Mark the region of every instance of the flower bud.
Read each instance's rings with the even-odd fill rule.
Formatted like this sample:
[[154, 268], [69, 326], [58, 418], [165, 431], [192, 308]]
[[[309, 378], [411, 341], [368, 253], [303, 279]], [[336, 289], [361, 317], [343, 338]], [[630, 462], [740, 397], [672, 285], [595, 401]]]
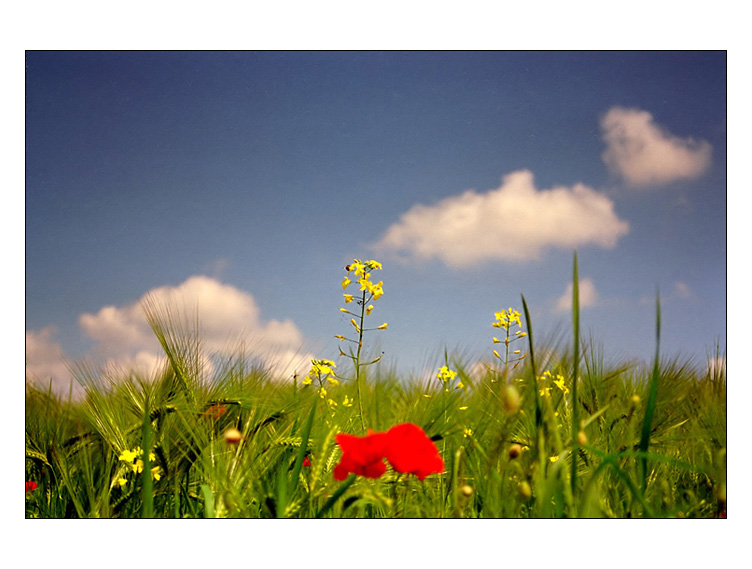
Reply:
[[238, 444], [242, 438], [242, 433], [238, 429], [234, 428], [230, 428], [225, 431], [224, 436], [225, 442], [232, 445]]
[[502, 403], [507, 413], [511, 415], [515, 414], [519, 411], [521, 402], [519, 391], [513, 385], [509, 385], [504, 388], [502, 395]]
[[577, 439], [578, 445], [583, 446], [587, 444], [588, 440], [586, 434], [583, 430], [578, 431]]
[[513, 460], [518, 458], [522, 453], [522, 446], [516, 443], [511, 445], [508, 451], [508, 454], [509, 458]]
[[465, 484], [461, 487], [461, 491], [464, 496], [469, 497], [473, 494], [474, 490], [470, 485]]
[[528, 500], [532, 495], [532, 490], [529, 483], [526, 481], [524, 481], [519, 484], [518, 490], [523, 499]]

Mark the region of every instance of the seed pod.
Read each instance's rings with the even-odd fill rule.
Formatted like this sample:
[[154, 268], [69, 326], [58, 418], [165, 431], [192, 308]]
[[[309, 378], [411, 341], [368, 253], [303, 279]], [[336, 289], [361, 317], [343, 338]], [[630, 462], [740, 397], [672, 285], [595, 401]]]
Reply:
[[509, 458], [513, 460], [518, 458], [522, 453], [523, 450], [521, 445], [520, 445], [516, 443], [511, 445], [508, 451], [508, 454]]
[[229, 428], [231, 429], [226, 430], [224, 434], [224, 438], [226, 443], [233, 445], [237, 444], [241, 441], [242, 437], [242, 433], [238, 429], [234, 428]]
[[578, 445], [583, 446], [587, 444], [588, 440], [586, 434], [583, 430], [578, 431], [577, 439]]

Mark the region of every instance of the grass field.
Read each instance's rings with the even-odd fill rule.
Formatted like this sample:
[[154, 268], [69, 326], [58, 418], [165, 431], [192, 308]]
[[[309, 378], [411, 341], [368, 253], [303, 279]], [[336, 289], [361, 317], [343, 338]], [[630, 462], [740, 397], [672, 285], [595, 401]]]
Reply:
[[[573, 264], [572, 342], [566, 346], [537, 345], [524, 295], [517, 306], [489, 315], [489, 337], [496, 347], [485, 362], [467, 362], [448, 352], [428, 377], [401, 377], [368, 351], [370, 338], [389, 333], [387, 324], [370, 325], [384, 283], [370, 280], [381, 265], [356, 260], [345, 269], [342, 311], [351, 316], [350, 329], [340, 336], [340, 353], [312, 362], [309, 373], [282, 382], [241, 354], [215, 363], [212, 377], [205, 380], [199, 330], [168, 307], [145, 306], [145, 313], [169, 361], [158, 377], [112, 376], [80, 366], [75, 373], [87, 390], [82, 401], [64, 401], [26, 382], [26, 518], [726, 518], [726, 368], [664, 358], [660, 351], [660, 301], [656, 297], [656, 359], [649, 364], [611, 363], [594, 338], [580, 338], [577, 257]], [[709, 353], [709, 360], [726, 361], [719, 345]]]

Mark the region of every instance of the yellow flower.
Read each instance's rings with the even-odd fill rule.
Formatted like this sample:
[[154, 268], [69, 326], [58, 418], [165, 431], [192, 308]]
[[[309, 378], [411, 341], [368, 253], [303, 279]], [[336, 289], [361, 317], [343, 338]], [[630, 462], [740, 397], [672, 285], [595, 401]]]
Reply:
[[373, 285], [370, 291], [373, 295], [373, 299], [378, 300], [383, 294], [383, 281], [379, 281], [379, 283], [375, 285]]
[[463, 431], [463, 437], [468, 438], [466, 437], [471, 437], [473, 434], [473, 430], [470, 428], [466, 427]]
[[343, 402], [343, 406], [348, 407], [352, 407], [354, 400], [346, 395], [345, 396]]
[[564, 394], [568, 394], [569, 390], [565, 384], [564, 378], [560, 375], [556, 375], [558, 379], [553, 382]]
[[354, 259], [353, 263], [349, 267], [349, 272], [354, 272], [356, 276], [360, 276], [361, 277], [365, 275], [366, 269], [365, 265], [358, 259]]
[[141, 454], [141, 450], [138, 446], [135, 450], [124, 450], [119, 457], [120, 461], [131, 463]]
[[383, 323], [383, 324], [377, 327], [377, 329], [382, 330], [388, 329], [387, 328], [388, 324], [387, 323]]
[[366, 309], [366, 314], [369, 316], [374, 307], [373, 305], [369, 305]]
[[345, 277], [342, 282], [342, 286], [343, 290], [347, 288], [347, 287], [352, 281], [347, 277]]
[[508, 331], [511, 326], [515, 325], [521, 326], [520, 313], [514, 310], [510, 307], [507, 311], [502, 311], [494, 313], [494, 315], [497, 321], [491, 324], [494, 327], [502, 328]]
[[312, 383], [312, 379], [310, 376], [306, 376], [302, 381], [302, 384], [305, 385], [311, 385]]
[[345, 303], [349, 303], [352, 302], [353, 298], [353, 295], [351, 294], [343, 294]]
[[446, 366], [442, 366], [439, 370], [436, 376], [439, 380], [446, 384], [452, 380], [457, 376], [456, 372], [451, 370]]
[[346, 337], [341, 335], [335, 335], [334, 337], [342, 341], [346, 340]]
[[355, 328], [358, 333], [360, 333], [360, 329], [355, 319], [351, 318], [350, 322]]

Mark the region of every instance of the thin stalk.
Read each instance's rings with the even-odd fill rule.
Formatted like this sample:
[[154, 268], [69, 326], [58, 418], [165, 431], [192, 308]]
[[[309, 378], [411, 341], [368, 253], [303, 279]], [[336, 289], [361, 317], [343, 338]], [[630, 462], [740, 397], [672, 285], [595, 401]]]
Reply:
[[153, 498], [152, 477], [150, 455], [149, 457], [152, 441], [152, 433], [149, 406], [148, 395], [145, 395], [142, 443], [142, 460], [143, 464], [142, 479], [142, 497], [143, 501], [142, 508], [142, 518], [154, 518], [153, 507]]
[[[649, 446], [652, 422], [657, 402], [657, 395], [660, 372], [659, 368], [660, 346], [661, 313], [660, 308], [660, 295], [658, 290], [656, 293], [656, 350], [648, 400], [642, 428], [642, 433], [639, 448], [641, 452], [646, 453]], [[642, 482], [641, 486], [643, 494], [646, 490], [647, 484], [647, 457], [642, 457], [641, 462], [641, 470]]]
[[360, 358], [363, 342], [364, 321], [366, 306], [366, 292], [364, 289], [360, 304], [360, 314], [358, 332], [358, 343], [355, 361], [356, 382], [358, 399], [359, 412], [363, 431], [366, 432], [366, 425], [363, 408], [362, 399], [362, 393], [360, 367]]
[[580, 427], [579, 420], [578, 389], [578, 371], [580, 355], [579, 352], [580, 345], [579, 338], [580, 334], [579, 301], [579, 285], [577, 252], [575, 251], [574, 256], [573, 269], [572, 310], [574, 343], [573, 350], [573, 373], [572, 388], [571, 392], [572, 396], [572, 450], [571, 473], [571, 487], [574, 494], [576, 486], [578, 459], [579, 450], [578, 437]]

